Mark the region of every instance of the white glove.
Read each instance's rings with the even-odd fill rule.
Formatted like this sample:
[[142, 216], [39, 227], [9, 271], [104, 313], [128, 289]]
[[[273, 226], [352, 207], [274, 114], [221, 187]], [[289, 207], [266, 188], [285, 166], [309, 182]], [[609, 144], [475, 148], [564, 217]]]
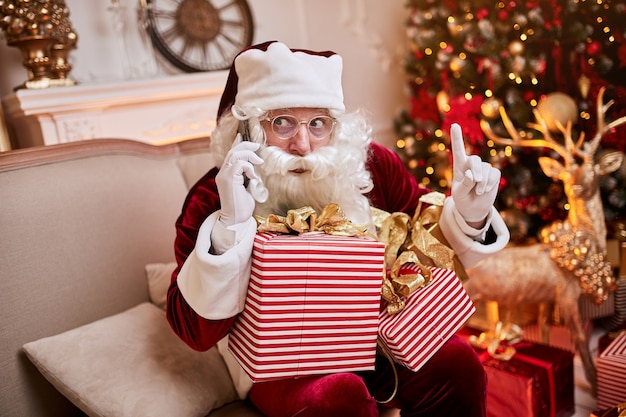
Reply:
[[226, 156], [223, 164], [215, 179], [221, 202], [221, 211], [219, 221], [224, 226], [229, 226], [247, 221], [252, 217], [254, 211], [255, 205], [254, 199], [246, 189], [244, 185], [244, 175], [249, 179], [259, 179], [253, 166], [263, 163], [263, 159], [254, 152], [259, 149], [260, 144], [246, 141], [241, 142], [239, 133], [233, 146]]
[[491, 210], [497, 195], [501, 176], [501, 172], [475, 155], [467, 156], [465, 150], [461, 128], [458, 124], [452, 124], [451, 129], [451, 145], [453, 160], [453, 177], [451, 194], [458, 212], [469, 223], [484, 222]]

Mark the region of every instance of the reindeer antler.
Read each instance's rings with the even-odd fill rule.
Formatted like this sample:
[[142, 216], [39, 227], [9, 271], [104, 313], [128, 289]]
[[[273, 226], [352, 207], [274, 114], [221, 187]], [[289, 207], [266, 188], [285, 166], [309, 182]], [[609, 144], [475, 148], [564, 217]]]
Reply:
[[585, 145], [585, 152], [586, 156], [594, 154], [604, 134], [616, 127], [622, 124], [626, 123], [626, 116], [623, 116], [605, 125], [605, 115], [609, 108], [614, 104], [614, 100], [609, 100], [605, 105], [603, 102], [604, 93], [606, 89], [603, 86], [599, 91], [597, 98], [597, 128], [596, 133], [592, 140]]
[[514, 125], [506, 112], [505, 108], [502, 105], [499, 110], [502, 121], [506, 130], [510, 136], [509, 138], [497, 135], [486, 120], [481, 120], [480, 124], [485, 135], [495, 143], [501, 145], [524, 147], [547, 147], [554, 150], [565, 159], [571, 158], [571, 152], [568, 148], [573, 147], [571, 137], [571, 122], [565, 129], [559, 122], [558, 126], [562, 131], [566, 140], [566, 147], [555, 141], [548, 128], [546, 122], [535, 108], [532, 113], [535, 115], [536, 123], [529, 123], [529, 126], [542, 133], [543, 137], [530, 139], [522, 137]]
[[585, 142], [584, 132], [581, 133], [575, 143], [572, 137], [572, 123], [568, 122], [565, 128], [558, 120], [556, 124], [564, 138], [564, 145], [557, 142], [552, 136], [545, 120], [536, 109], [532, 110], [537, 122], [528, 124], [529, 127], [534, 129], [542, 134], [542, 138], [523, 138], [508, 116], [502, 105], [499, 110], [503, 124], [510, 137], [503, 137], [496, 134], [489, 123], [485, 120], [480, 121], [481, 128], [487, 137], [497, 144], [524, 147], [547, 147], [558, 153], [566, 162], [575, 156], [579, 156], [585, 159], [592, 157], [599, 145], [601, 138], [610, 130], [626, 122], [626, 116], [621, 117], [607, 124], [605, 122], [605, 114], [615, 101], [611, 100], [604, 105], [603, 100], [605, 87], [602, 87], [598, 93], [597, 102], [597, 129], [596, 133], [591, 141]]

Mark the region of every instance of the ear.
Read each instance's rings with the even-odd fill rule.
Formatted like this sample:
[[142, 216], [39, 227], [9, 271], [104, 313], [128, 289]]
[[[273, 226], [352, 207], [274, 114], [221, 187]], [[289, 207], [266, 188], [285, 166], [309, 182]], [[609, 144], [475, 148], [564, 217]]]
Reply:
[[606, 153], [602, 156], [596, 165], [596, 170], [598, 175], [603, 175], [608, 174], [615, 171], [619, 169], [623, 162], [624, 158], [624, 153], [616, 151]]
[[555, 180], [558, 180], [561, 173], [565, 171], [564, 166], [558, 161], [548, 157], [539, 157], [538, 160], [540, 166], [545, 175]]

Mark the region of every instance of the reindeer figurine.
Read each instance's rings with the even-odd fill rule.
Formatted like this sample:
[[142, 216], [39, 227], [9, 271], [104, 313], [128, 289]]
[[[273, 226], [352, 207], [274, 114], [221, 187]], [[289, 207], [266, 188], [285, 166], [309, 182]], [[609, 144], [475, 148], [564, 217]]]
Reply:
[[[480, 124], [486, 136], [498, 144], [525, 147], [546, 147], [555, 151], [563, 160], [563, 164], [549, 157], [539, 157], [539, 163], [544, 173], [552, 178], [561, 180], [570, 206], [568, 217], [563, 221], [555, 222], [541, 231], [541, 243], [524, 246], [509, 246], [498, 253], [484, 259], [468, 271], [469, 279], [464, 286], [473, 300], [497, 301], [498, 305], [512, 307], [516, 305], [553, 303], [558, 306], [565, 322], [569, 328], [575, 347], [582, 360], [586, 377], [596, 394], [596, 371], [579, 310], [579, 297], [589, 296], [598, 304], [604, 301], [616, 287], [616, 280], [605, 257], [606, 251], [606, 228], [597, 177], [618, 170], [624, 160], [621, 152], [610, 152], [603, 155], [597, 163], [593, 160], [603, 134], [626, 122], [626, 115], [608, 124], [604, 121], [605, 113], [614, 101], [603, 104], [604, 87], [599, 93], [597, 101], [597, 132], [590, 141], [585, 141], [584, 134], [580, 134], [577, 142], [573, 141], [571, 121], [566, 127], [559, 123], [558, 127], [564, 138], [564, 143], [560, 144], [552, 137], [545, 121], [537, 110], [533, 111], [537, 122], [529, 125], [543, 135], [541, 139], [523, 137], [515, 128], [502, 107], [500, 111], [502, 120], [510, 137], [499, 137], [485, 120]], [[542, 326], [544, 340], [548, 339], [546, 326]]]

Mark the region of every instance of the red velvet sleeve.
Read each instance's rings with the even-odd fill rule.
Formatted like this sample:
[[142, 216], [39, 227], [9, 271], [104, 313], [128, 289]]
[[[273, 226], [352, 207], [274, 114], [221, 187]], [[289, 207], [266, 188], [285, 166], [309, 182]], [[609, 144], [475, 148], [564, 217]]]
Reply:
[[177, 266], [172, 275], [171, 282], [167, 296], [167, 318], [174, 332], [187, 344], [193, 349], [201, 351], [208, 350], [227, 334], [235, 320], [235, 317], [222, 320], [209, 320], [200, 316], [189, 306], [179, 290], [177, 283], [177, 277], [180, 270], [185, 261], [194, 248], [199, 229], [205, 219], [212, 213], [220, 208], [219, 198], [214, 179], [218, 169], [213, 169], [195, 184], [190, 191], [183, 205], [181, 214], [175, 223], [176, 233], [174, 247]]
[[367, 195], [372, 206], [388, 212], [404, 212], [412, 216], [419, 202], [420, 197], [431, 190], [420, 186], [407, 169], [397, 154], [391, 150], [375, 143], [371, 143], [367, 166], [368, 170], [371, 172], [374, 186], [372, 190]]

